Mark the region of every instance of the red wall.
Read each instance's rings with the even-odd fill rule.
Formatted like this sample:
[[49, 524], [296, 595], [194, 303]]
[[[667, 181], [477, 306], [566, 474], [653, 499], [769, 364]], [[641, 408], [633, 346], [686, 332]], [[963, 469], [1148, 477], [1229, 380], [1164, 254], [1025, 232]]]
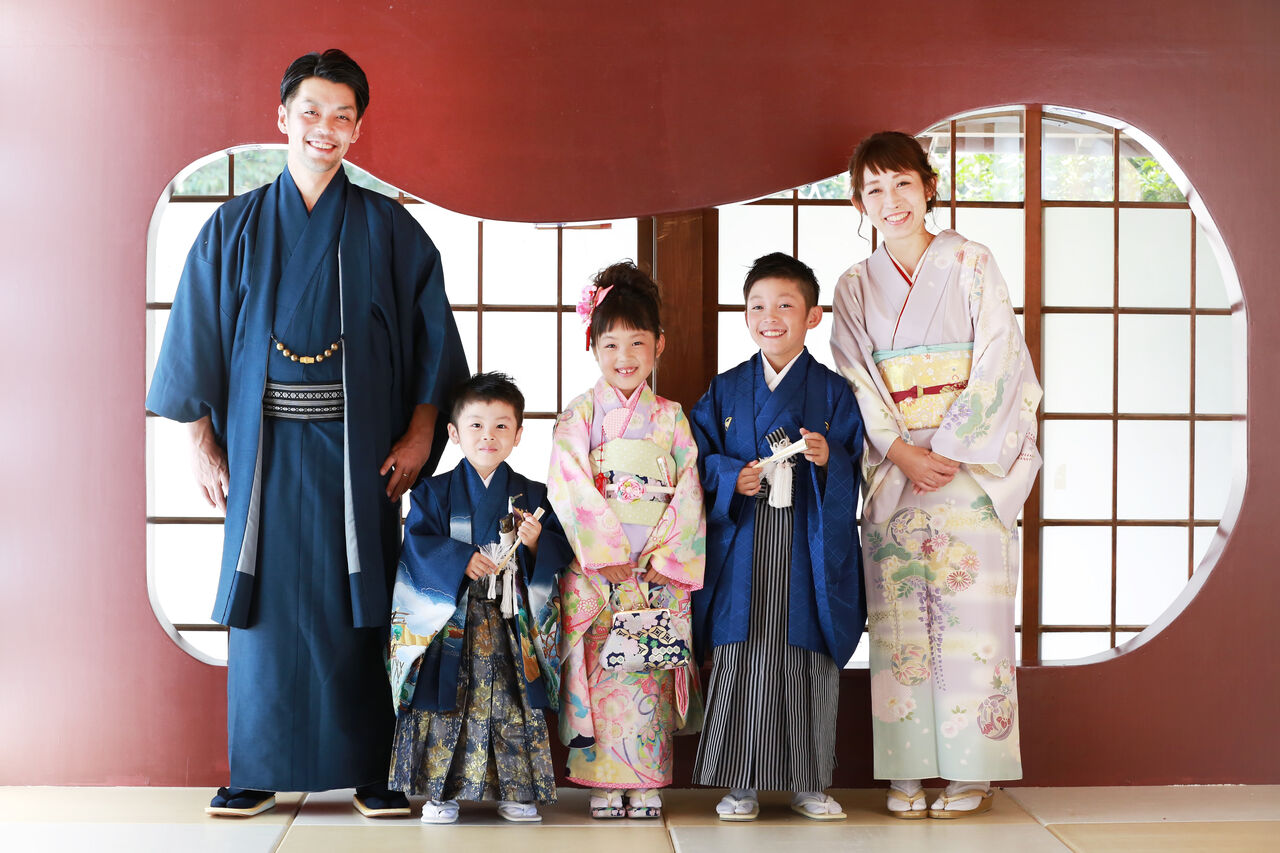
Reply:
[[[143, 387], [146, 229], [158, 196], [175, 172], [200, 155], [239, 143], [274, 141], [275, 87], [286, 61], [307, 50], [342, 45], [363, 63], [373, 82], [373, 103], [352, 159], [376, 174], [446, 207], [493, 218], [548, 221], [642, 215], [741, 199], [833, 174], [857, 138], [882, 126], [916, 130], [959, 111], [1006, 103], [1059, 103], [1123, 117], [1152, 134], [1184, 169], [1221, 229], [1249, 301], [1249, 481], [1237, 523], [1214, 568], [1178, 620], [1137, 651], [1100, 664], [1021, 672], [1026, 783], [1280, 782], [1280, 740], [1273, 725], [1280, 699], [1274, 534], [1280, 461], [1266, 427], [1280, 420], [1274, 373], [1280, 342], [1270, 324], [1280, 307], [1268, 254], [1275, 244], [1280, 14], [1272, 0], [1130, 2], [963, 2], [903, 4], [758, 2], [659, 4], [643, 15], [592, 2], [432, 4], [263, 0], [199, 4], [47, 0], [4, 5], [0, 29], [3, 59], [5, 192], [0, 227], [0, 680], [0, 784], [214, 784], [224, 779], [224, 670], [201, 665], [174, 647], [155, 622], [145, 590]], [[868, 782], [865, 676], [844, 690], [841, 782]]]

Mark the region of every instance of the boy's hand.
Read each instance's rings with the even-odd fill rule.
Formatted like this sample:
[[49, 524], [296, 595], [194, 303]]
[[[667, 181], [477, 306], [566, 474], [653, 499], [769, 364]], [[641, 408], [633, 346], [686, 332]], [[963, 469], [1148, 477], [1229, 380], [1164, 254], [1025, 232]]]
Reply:
[[828, 443], [824, 435], [801, 428], [800, 432], [807, 446], [803, 456], [813, 464], [820, 467], [827, 464], [830, 452]]
[[598, 570], [598, 574], [611, 583], [623, 583], [632, 577], [634, 573], [634, 567], [629, 563], [603, 567]]
[[743, 467], [739, 473], [736, 484], [736, 493], [746, 496], [754, 496], [761, 491], [761, 478], [763, 471], [757, 460]]
[[465, 572], [466, 576], [471, 579], [478, 579], [482, 577], [496, 573], [496, 565], [487, 557], [477, 551], [471, 557], [467, 565]]
[[520, 541], [526, 548], [534, 548], [540, 535], [542, 528], [540, 521], [531, 513], [518, 509], [512, 509], [522, 521], [516, 531]]

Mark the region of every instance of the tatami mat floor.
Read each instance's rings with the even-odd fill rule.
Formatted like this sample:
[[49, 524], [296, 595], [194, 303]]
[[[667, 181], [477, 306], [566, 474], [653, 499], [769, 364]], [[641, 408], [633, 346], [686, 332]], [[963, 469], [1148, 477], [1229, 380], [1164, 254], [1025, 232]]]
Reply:
[[668, 791], [664, 821], [590, 821], [585, 790], [561, 789], [559, 803], [543, 808], [541, 825], [512, 825], [498, 818], [492, 804], [463, 804], [460, 822], [452, 826], [427, 826], [414, 819], [370, 820], [351, 809], [351, 791], [279, 796], [276, 810], [252, 819], [209, 818], [202, 813], [212, 791], [201, 788], [0, 788], [0, 849], [6, 853], [92, 851], [96, 853], [169, 853], [330, 853], [428, 850], [470, 853], [598, 851], [602, 853], [712, 853], [818, 853], [881, 850], [962, 853], [1077, 851], [1089, 852], [1280, 851], [1280, 786], [1192, 786], [1176, 787], [1015, 788], [998, 791], [992, 813], [968, 821], [898, 821], [883, 814], [883, 792], [867, 789], [832, 791], [849, 816], [845, 822], [817, 823], [789, 812], [786, 794], [764, 794], [759, 821], [743, 824], [724, 824], [713, 816], [718, 790]]

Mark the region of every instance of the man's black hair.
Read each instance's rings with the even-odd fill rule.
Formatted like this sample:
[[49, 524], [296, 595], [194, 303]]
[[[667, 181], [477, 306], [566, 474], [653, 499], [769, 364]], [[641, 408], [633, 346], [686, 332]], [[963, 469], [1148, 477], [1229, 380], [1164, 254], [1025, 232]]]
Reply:
[[487, 372], [475, 374], [454, 388], [448, 421], [456, 426], [464, 408], [468, 403], [477, 402], [488, 403], [497, 401], [509, 404], [514, 410], [518, 429], [522, 426], [525, 404], [523, 395], [510, 376], [500, 372]]
[[748, 300], [751, 289], [756, 282], [766, 278], [776, 278], [793, 281], [800, 285], [808, 311], [819, 304], [819, 285], [813, 270], [807, 265], [790, 255], [780, 252], [775, 252], [756, 259], [746, 277], [743, 289], [744, 301]]
[[281, 104], [287, 106], [304, 80], [314, 76], [333, 83], [347, 85], [353, 90], [356, 99], [357, 121], [363, 116], [370, 99], [368, 79], [358, 64], [340, 49], [331, 48], [322, 53], [312, 52], [300, 57], [292, 62], [282, 78], [280, 89]]

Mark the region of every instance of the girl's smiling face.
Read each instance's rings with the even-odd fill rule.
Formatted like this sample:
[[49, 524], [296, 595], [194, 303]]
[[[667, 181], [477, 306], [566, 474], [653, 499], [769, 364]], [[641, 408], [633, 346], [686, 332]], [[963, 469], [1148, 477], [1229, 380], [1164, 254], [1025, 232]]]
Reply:
[[594, 354], [603, 376], [608, 383], [628, 397], [650, 377], [655, 365], [665, 346], [665, 336], [660, 334], [656, 338], [652, 332], [627, 328], [617, 324], [596, 338]]
[[925, 233], [925, 213], [935, 188], [932, 180], [926, 183], [918, 173], [912, 170], [897, 172], [874, 172], [868, 167], [864, 172], [861, 196], [854, 200], [855, 205], [870, 218], [873, 226], [889, 241], [900, 241]]

